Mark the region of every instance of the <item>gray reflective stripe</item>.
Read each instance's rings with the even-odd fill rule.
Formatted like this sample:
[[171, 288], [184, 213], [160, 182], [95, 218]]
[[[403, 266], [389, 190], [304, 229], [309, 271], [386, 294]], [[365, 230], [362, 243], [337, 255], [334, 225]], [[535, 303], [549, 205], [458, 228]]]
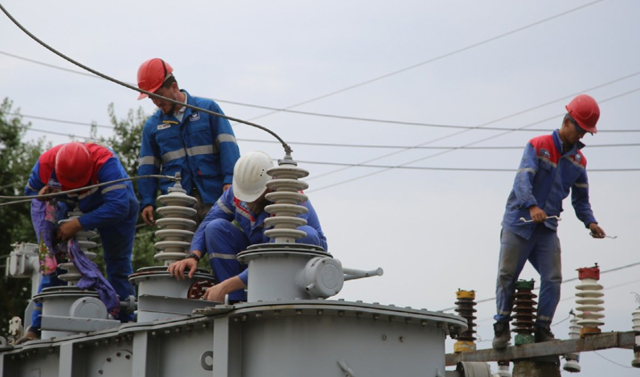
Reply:
[[229, 254], [215, 253], [211, 253], [211, 254], [214, 258], [230, 260], [236, 260], [237, 258], [235, 254]]
[[589, 187], [588, 183], [575, 183], [574, 186], [580, 188], [587, 188]]
[[556, 166], [557, 168], [557, 164], [553, 162], [547, 158], [542, 156], [538, 156], [538, 159], [541, 160], [545, 161], [547, 162], [555, 168]]
[[186, 153], [190, 156], [209, 154], [217, 153], [217, 152], [212, 145], [201, 145], [203, 146], [199, 146], [188, 148]]
[[102, 194], [104, 194], [111, 191], [119, 189], [126, 189], [126, 185], [124, 184], [116, 184], [118, 185], [113, 185], [102, 189]]
[[39, 191], [35, 189], [31, 186], [29, 185], [31, 184], [27, 184], [27, 188], [31, 190], [32, 191]]
[[216, 204], [217, 204], [220, 209], [224, 212], [228, 214], [233, 214], [233, 211], [231, 210], [223, 204], [221, 200], [219, 199]]
[[575, 166], [581, 169], [581, 170], [585, 170], [585, 167], [581, 164], [570, 158], [567, 159]]
[[539, 316], [538, 314], [537, 319], [539, 321], [544, 321], [549, 322], [553, 319], [552, 318], [544, 316]]
[[159, 168], [160, 166], [160, 161], [156, 158], [153, 156], [147, 156], [145, 157], [141, 157], [139, 160], [139, 166], [146, 165], [153, 165]]
[[499, 310], [498, 313], [500, 315], [508, 315], [512, 312], [508, 311], [503, 311]]
[[524, 169], [520, 169], [516, 172], [519, 173], [526, 172], [530, 172], [534, 174], [536, 173], [536, 170], [532, 168], [522, 168]]
[[185, 150], [181, 149], [178, 150], [166, 153], [161, 157], [162, 161], [165, 165], [168, 161], [169, 162], [186, 156]]
[[[96, 192], [97, 192], [99, 188], [97, 187], [93, 187], [95, 188], [92, 188], [87, 192], [81, 194], [77, 196], [79, 200], [83, 199]], [[69, 196], [71, 196], [70, 194]]]
[[231, 134], [220, 134], [216, 139], [215, 143], [217, 147], [223, 142], [231, 142], [235, 144], [237, 144], [237, 142], [235, 136]]

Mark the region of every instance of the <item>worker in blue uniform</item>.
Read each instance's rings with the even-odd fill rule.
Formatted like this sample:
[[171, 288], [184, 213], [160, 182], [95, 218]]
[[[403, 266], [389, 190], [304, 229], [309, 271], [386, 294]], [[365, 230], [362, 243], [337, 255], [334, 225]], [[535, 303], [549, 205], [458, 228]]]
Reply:
[[560, 298], [561, 270], [561, 250], [556, 231], [559, 217], [563, 210], [562, 201], [571, 193], [573, 206], [578, 219], [583, 222], [593, 238], [604, 238], [606, 234], [594, 217], [589, 200], [589, 187], [586, 169], [586, 159], [581, 151], [584, 145], [580, 140], [587, 132], [595, 134], [600, 112], [597, 102], [590, 96], [581, 93], [566, 106], [567, 113], [560, 129], [550, 134], [531, 139], [525, 149], [515, 180], [513, 188], [508, 198], [502, 223], [501, 244], [496, 290], [497, 302], [497, 312], [495, 316], [493, 348], [498, 349], [506, 348], [510, 340], [509, 323], [514, 300], [515, 284], [527, 259], [541, 276], [539, 304], [534, 330], [536, 342], [554, 340], [550, 325]]
[[[57, 230], [57, 241], [67, 241], [80, 231], [97, 229], [101, 237], [108, 280], [123, 301], [136, 293], [127, 277], [133, 273], [132, 258], [133, 243], [139, 207], [131, 182], [125, 181], [90, 189], [76, 193], [58, 196], [58, 200], [66, 202], [67, 206], [72, 210], [76, 205], [84, 215], [61, 224]], [[128, 178], [127, 174], [116, 155], [111, 149], [97, 144], [73, 142], [56, 146], [42, 154], [34, 166], [25, 191], [26, 195], [41, 195], [59, 191], [65, 191], [91, 185]], [[40, 324], [41, 304], [37, 304], [27, 336], [33, 338], [38, 338]], [[47, 287], [66, 284], [57, 278], [55, 274], [43, 276], [38, 292]], [[132, 320], [132, 315], [121, 312], [116, 319], [126, 322]]]
[[[207, 253], [210, 265], [219, 282], [205, 292], [204, 298], [213, 301], [222, 302], [227, 294], [229, 302], [247, 301], [244, 288], [248, 285], [248, 271], [245, 265], [238, 262], [236, 255], [251, 245], [269, 242], [269, 238], [264, 235], [264, 221], [269, 215], [263, 208], [270, 203], [264, 196], [270, 191], [265, 184], [272, 178], [265, 172], [273, 166], [272, 160], [266, 153], [257, 151], [242, 156], [235, 165], [232, 187], [221, 196], [200, 225], [193, 238], [191, 246], [191, 252], [185, 259], [175, 262], [168, 267], [170, 274], [178, 279], [184, 279], [186, 269], [190, 279], [195, 273], [199, 260]], [[327, 250], [327, 243], [317, 215], [309, 200], [301, 203], [308, 209], [307, 213], [299, 216], [306, 220], [308, 224], [297, 228], [306, 232], [307, 236], [295, 242], [316, 245]]]
[[[187, 194], [196, 197], [199, 221], [203, 218], [222, 193], [231, 185], [234, 165], [239, 157], [239, 149], [231, 126], [227, 119], [205, 113], [153, 97], [151, 99], [158, 109], [147, 121], [143, 129], [138, 172], [138, 175], [161, 174], [174, 176], [180, 172], [181, 184]], [[179, 89], [172, 67], [162, 59], [154, 58], [142, 63], [138, 71], [138, 87], [145, 90], [179, 102], [192, 105], [222, 114], [220, 107], [212, 100], [191, 96], [187, 91]], [[138, 192], [141, 198], [142, 218], [150, 226], [155, 225], [153, 213], [156, 205], [155, 200], [159, 188], [163, 195], [172, 184], [170, 180], [147, 179], [138, 183]], [[138, 99], [146, 98], [147, 94], [141, 93]]]

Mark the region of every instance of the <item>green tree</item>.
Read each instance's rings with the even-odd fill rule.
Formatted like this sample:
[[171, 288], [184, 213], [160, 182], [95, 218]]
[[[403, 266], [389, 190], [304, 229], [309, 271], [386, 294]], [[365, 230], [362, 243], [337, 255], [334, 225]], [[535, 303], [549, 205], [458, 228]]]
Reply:
[[[31, 123], [24, 123], [18, 109], [14, 111], [12, 102], [5, 98], [0, 105], [0, 195], [7, 196], [19, 196], [24, 195], [24, 188], [32, 168], [40, 155], [46, 148], [44, 137], [34, 142], [24, 142], [23, 138]], [[36, 238], [31, 223], [29, 202], [17, 204], [5, 205], [0, 205], [0, 260], [0, 264], [3, 268], [7, 261], [7, 257], [13, 249], [12, 243], [21, 242], [35, 242]], [[22, 316], [28, 302], [31, 297], [30, 280], [26, 279], [9, 279], [2, 275], [0, 279], [0, 335], [6, 334], [8, 321], [14, 316]], [[0, 204], [9, 202], [3, 199]]]

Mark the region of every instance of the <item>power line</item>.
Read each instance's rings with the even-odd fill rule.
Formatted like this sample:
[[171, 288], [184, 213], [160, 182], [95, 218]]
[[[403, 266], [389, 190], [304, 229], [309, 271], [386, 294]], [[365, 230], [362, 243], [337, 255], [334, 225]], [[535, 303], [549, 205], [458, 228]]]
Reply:
[[[270, 110], [271, 112], [251, 119], [256, 119], [280, 112], [287, 112], [308, 115], [335, 118], [384, 123], [434, 127], [457, 128], [465, 129], [468, 127], [462, 126], [433, 124], [416, 122], [405, 122], [394, 120], [387, 120], [357, 117], [343, 116], [308, 112], [296, 111], [290, 109], [297, 107], [362, 86], [384, 79], [457, 54], [491, 42], [552, 20], [566, 15], [603, 1], [605, 0], [597, 0], [591, 2], [532, 23], [513, 30], [450, 52], [418, 63], [366, 81], [332, 92], [283, 108], [277, 108], [219, 99], [214, 99], [219, 102]], [[83, 72], [76, 71], [41, 62], [31, 59], [0, 51], [1, 54], [26, 61], [61, 70], [72, 73], [75, 73], [96, 78]], [[497, 128], [483, 127], [483, 129], [505, 130], [502, 128]], [[640, 71], [630, 75], [629, 74], [626, 78], [640, 74]]]
[[[388, 171], [391, 168], [385, 168], [382, 170], [352, 178], [318, 188], [312, 191], [315, 192], [334, 187], [339, 185], [375, 175]], [[403, 166], [435, 157], [454, 151], [455, 150], [447, 150], [421, 158], [409, 161], [400, 165]], [[640, 87], [613, 96], [600, 101], [601, 104], [617, 98], [640, 91]], [[508, 131], [463, 145], [462, 147], [470, 146], [489, 140], [505, 135], [512, 131]], [[463, 133], [470, 131], [468, 130], [458, 131], [458, 132], [428, 141], [419, 145], [421, 146], [445, 139]], [[519, 128], [526, 128], [562, 116], [562, 114], [558, 114], [529, 124]], [[366, 163], [403, 152], [405, 151], [396, 151], [382, 156], [364, 161], [363, 163]], [[314, 177], [317, 178], [329, 175], [344, 170], [351, 168], [349, 167], [346, 167]], [[569, 96], [572, 97], [576, 94]]]
[[600, 352], [594, 351], [595, 354], [607, 361], [618, 366], [629, 369], [635, 369], [634, 367], [630, 367], [626, 365], [624, 365], [609, 359], [599, 353]]
[[[301, 163], [320, 165], [345, 166], [350, 168], [357, 167], [369, 168], [390, 169], [426, 170], [455, 171], [466, 171], [489, 172], [516, 172], [518, 169], [487, 168], [466, 168], [444, 167], [422, 167], [399, 165], [382, 165], [360, 164], [355, 164], [331, 162], [306, 161], [296, 160], [296, 162]], [[625, 172], [640, 171], [640, 168], [614, 168], [610, 169], [589, 169], [589, 172]]]
[[[341, 93], [384, 79], [431, 63], [457, 54], [494, 41], [530, 28], [552, 20], [569, 14], [605, 0], [596, 0], [546, 18], [498, 35], [493, 37], [444, 54], [392, 72], [387, 74], [352, 85], [345, 88], [322, 95], [293, 105], [286, 108], [286, 110], [301, 106], [307, 104]], [[279, 111], [274, 111], [251, 119], [255, 119], [271, 115]]]

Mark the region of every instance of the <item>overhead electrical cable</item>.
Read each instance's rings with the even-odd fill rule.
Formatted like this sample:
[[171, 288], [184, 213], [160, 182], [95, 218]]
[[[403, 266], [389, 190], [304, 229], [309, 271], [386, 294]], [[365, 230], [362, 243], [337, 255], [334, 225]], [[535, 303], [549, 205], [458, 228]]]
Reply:
[[[491, 42], [541, 24], [569, 14], [587, 7], [605, 1], [603, 0], [596, 0], [543, 19], [515, 29], [467, 46], [395, 71], [367, 80], [363, 82], [304, 101], [284, 108], [275, 108], [257, 105], [251, 105], [243, 103], [218, 99], [214, 99], [219, 102], [272, 110], [271, 112], [252, 118], [253, 120], [271, 115], [280, 112], [287, 112], [328, 117], [367, 121], [383, 122], [388, 123], [440, 127], [457, 128], [460, 126], [427, 124], [423, 123], [375, 120], [369, 118], [347, 117], [343, 117], [334, 115], [295, 111], [289, 110], [291, 109], [353, 89], [408, 71], [422, 66], [457, 54]], [[22, 57], [4, 52], [0, 52], [5, 55], [42, 65], [74, 73], [88, 75], [83, 72], [79, 72]], [[640, 72], [628, 76], [630, 77], [640, 73]]]
[[258, 124], [226, 115], [178, 101], [138, 88], [119, 80], [113, 78], [78, 62], [58, 51], [41, 40], [23, 26], [0, 4], [0, 10], [20, 29], [31, 38], [39, 44], [60, 57], [85, 70], [112, 82], [118, 84], [134, 91], [146, 94], [150, 97], [164, 100], [170, 103], [193, 109], [198, 111], [218, 117], [252, 126], [268, 133], [280, 141], [287, 156], [292, 152], [290, 147], [281, 137], [271, 130]]
[[[384, 168], [384, 169], [374, 172], [345, 180], [308, 191], [316, 192], [326, 189], [335, 187], [339, 185], [375, 175], [391, 170], [390, 168]], [[403, 166], [435, 157], [454, 151], [457, 149], [443, 151], [438, 153], [421, 158], [412, 160], [398, 166]], [[630, 90], [599, 101], [601, 103], [605, 103], [611, 100], [617, 99], [623, 96], [640, 91], [640, 87]], [[513, 131], [507, 131], [482, 139], [463, 145], [462, 147], [470, 146], [511, 133]], [[458, 132], [425, 142], [418, 145], [420, 146], [428, 144], [448, 138], [469, 131], [469, 130], [458, 131]], [[521, 127], [521, 128], [525, 128], [557, 118], [565, 114], [564, 113], [560, 113], [542, 120], [537, 121]], [[405, 151], [397, 151], [372, 159], [367, 160], [362, 163], [367, 163], [378, 160], [382, 158], [404, 152]], [[310, 178], [308, 180], [325, 176], [351, 168], [352, 167], [346, 167]]]
[[[605, 1], [603, 0], [596, 0], [543, 19], [501, 34], [450, 52], [386, 74], [344, 88], [289, 106], [285, 108], [287, 110], [307, 104], [354, 89], [402, 73], [443, 59], [457, 54], [492, 42], [530, 28], [567, 15], [590, 6]], [[273, 111], [250, 119], [254, 120], [280, 112], [278, 111]]]

